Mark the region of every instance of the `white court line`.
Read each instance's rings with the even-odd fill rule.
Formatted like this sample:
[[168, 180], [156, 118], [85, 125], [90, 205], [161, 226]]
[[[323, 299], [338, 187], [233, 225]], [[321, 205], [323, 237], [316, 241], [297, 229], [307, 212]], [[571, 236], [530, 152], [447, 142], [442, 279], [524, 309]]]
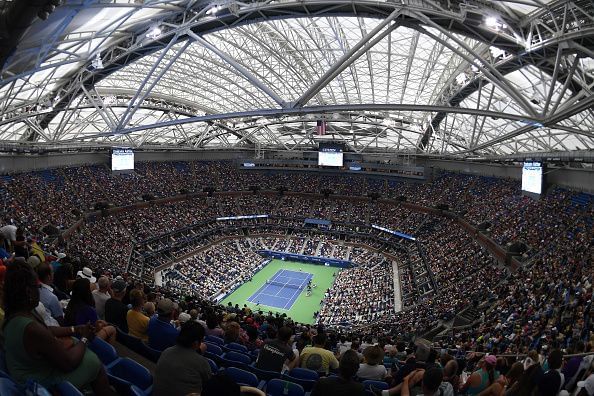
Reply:
[[[294, 302], [293, 299], [295, 297], [295, 293], [302, 294], [300, 293], [304, 290], [300, 288], [298, 290], [297, 288], [291, 297], [291, 298], [289, 301], [290, 304], [292, 301], [291, 308], [295, 302], [297, 300], [296, 298]], [[283, 308], [283, 309], [287, 309], [287, 302]], [[306, 283], [302, 283], [301, 286], [304, 287], [302, 286]], [[305, 280], [307, 280], [306, 278]]]
[[281, 299], [289, 299], [286, 297], [277, 296], [273, 295], [264, 293], [260, 293], [260, 296], [264, 296], [273, 297]]
[[264, 289], [268, 286], [265, 284], [264, 284], [246, 301], [250, 302], [254, 302], [253, 298], [257, 297], [260, 293], [261, 291], [266, 290]]
[[[294, 298], [296, 293], [299, 293], [303, 290], [299, 289], [295, 289], [295, 291], [292, 295], [287, 304], [284, 305], [283, 309], [286, 309], [287, 305], [291, 303], [293, 301], [293, 297]], [[292, 304], [291, 305], [292, 307]]]
[[[260, 293], [260, 295], [265, 295], [271, 297], [283, 299], [288, 299], [285, 297], [279, 296], [279, 293], [283, 291], [287, 286], [293, 280], [297, 281], [301, 281], [301, 285], [296, 289], [282, 309], [287, 309], [287, 305], [294, 303], [293, 299], [296, 294], [300, 294], [303, 290], [303, 288], [312, 277], [313, 279], [313, 274], [306, 272], [300, 272], [284, 269], [279, 270], [270, 281], [280, 282], [285, 284], [283, 285], [272, 285], [280, 288], [275, 295], [264, 293]], [[288, 281], [279, 281], [278, 278], [288, 278]], [[299, 276], [290, 276], [294, 274]], [[305, 278], [302, 278], [302, 275], [305, 275]], [[284, 275], [286, 271], [288, 274]]]

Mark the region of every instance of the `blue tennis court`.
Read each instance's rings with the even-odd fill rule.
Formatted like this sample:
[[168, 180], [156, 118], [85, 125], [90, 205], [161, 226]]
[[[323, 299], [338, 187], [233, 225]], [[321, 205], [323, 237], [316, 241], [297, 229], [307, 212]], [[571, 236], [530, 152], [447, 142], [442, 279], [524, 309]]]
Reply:
[[291, 308], [298, 297], [313, 276], [312, 274], [305, 272], [299, 272], [283, 269], [276, 272], [274, 276], [258, 289], [247, 301], [253, 303], [287, 310]]

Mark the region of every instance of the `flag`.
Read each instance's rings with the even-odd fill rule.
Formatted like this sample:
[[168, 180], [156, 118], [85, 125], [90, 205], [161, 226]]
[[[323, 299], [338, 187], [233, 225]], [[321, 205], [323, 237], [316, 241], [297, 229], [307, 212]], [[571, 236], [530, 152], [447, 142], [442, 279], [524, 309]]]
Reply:
[[325, 135], [326, 131], [326, 124], [325, 120], [317, 120], [317, 127], [316, 129], [319, 136]]

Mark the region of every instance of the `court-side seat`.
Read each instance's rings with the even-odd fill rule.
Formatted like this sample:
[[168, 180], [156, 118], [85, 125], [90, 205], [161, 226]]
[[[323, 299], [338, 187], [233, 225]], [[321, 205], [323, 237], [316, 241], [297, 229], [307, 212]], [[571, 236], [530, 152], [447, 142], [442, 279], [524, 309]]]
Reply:
[[277, 379], [272, 379], [267, 383], [265, 392], [267, 396], [304, 396], [305, 392], [302, 386], [298, 384], [288, 381]]

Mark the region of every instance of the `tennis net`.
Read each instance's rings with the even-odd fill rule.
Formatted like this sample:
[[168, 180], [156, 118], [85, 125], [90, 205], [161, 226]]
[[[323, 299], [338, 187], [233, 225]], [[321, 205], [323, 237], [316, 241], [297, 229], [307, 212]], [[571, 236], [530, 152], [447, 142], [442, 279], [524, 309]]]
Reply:
[[274, 285], [284, 287], [292, 288], [297, 289], [303, 289], [305, 285], [304, 283], [297, 284], [291, 283], [285, 283], [277, 281], [272, 280], [268, 280], [267, 284]]

